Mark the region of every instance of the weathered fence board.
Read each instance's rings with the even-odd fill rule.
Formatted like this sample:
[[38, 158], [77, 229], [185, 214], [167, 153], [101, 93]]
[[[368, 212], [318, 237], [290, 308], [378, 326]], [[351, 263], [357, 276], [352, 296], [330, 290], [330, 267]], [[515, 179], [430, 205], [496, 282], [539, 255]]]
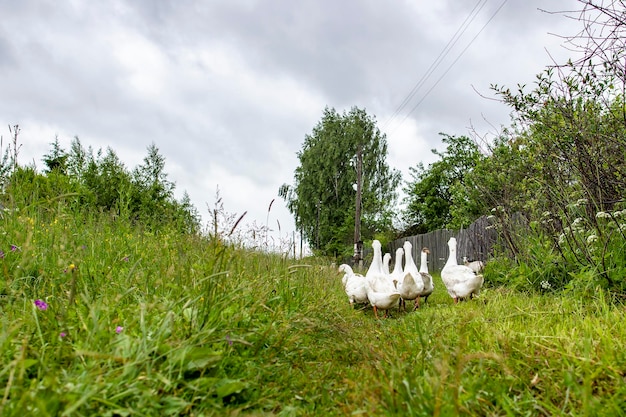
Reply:
[[465, 257], [471, 261], [476, 260], [487, 261], [492, 252], [493, 246], [497, 239], [497, 235], [496, 231], [488, 227], [490, 223], [486, 216], [483, 216], [470, 225], [467, 229], [463, 229], [458, 231], [453, 231], [444, 229], [431, 232], [424, 234], [398, 239], [390, 243], [387, 249], [395, 258], [395, 250], [403, 245], [406, 240], [411, 242], [413, 249], [413, 256], [419, 268], [420, 253], [423, 247], [427, 247], [430, 252], [428, 265], [430, 272], [437, 272], [441, 270], [448, 258], [449, 251], [447, 243], [450, 237], [454, 236], [457, 240], [457, 253], [458, 257], [457, 261], [460, 265]]

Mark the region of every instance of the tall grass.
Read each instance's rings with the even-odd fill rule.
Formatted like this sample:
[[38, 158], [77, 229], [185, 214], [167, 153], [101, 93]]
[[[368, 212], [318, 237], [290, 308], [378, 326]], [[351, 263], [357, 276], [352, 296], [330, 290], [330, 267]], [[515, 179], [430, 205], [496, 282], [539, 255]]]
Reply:
[[339, 272], [323, 259], [288, 260], [276, 255], [246, 250], [211, 239], [169, 231], [149, 232], [122, 219], [103, 215], [71, 215], [61, 203], [50, 207], [5, 213], [1, 219], [0, 300], [0, 416], [41, 416], [270, 415], [293, 416], [316, 415], [620, 415], [626, 407], [626, 323], [622, 306], [606, 300], [602, 292], [593, 292], [585, 300], [559, 294], [520, 293], [500, 288], [486, 288], [478, 299], [454, 305], [436, 275], [436, 291], [418, 312], [393, 311], [390, 319], [377, 320], [369, 307], [351, 308], [341, 287]]

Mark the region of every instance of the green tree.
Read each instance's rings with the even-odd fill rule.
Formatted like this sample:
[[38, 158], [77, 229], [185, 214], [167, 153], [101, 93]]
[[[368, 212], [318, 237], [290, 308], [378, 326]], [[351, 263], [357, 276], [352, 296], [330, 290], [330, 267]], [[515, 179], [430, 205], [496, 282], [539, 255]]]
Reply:
[[135, 194], [133, 185], [130, 174], [113, 149], [107, 147], [106, 154], [102, 157], [102, 150], [98, 150], [96, 157], [90, 155], [88, 159], [83, 181], [88, 194], [86, 196], [86, 202], [94, 208], [108, 210], [120, 211], [120, 196]]
[[349, 254], [354, 243], [356, 196], [354, 186], [357, 181], [357, 154], [360, 149], [362, 155], [361, 236], [368, 240], [376, 233], [391, 230], [397, 196], [395, 191], [400, 181], [400, 173], [388, 166], [386, 160], [388, 152], [386, 137], [376, 126], [375, 120], [362, 109], [354, 107], [348, 112], [338, 113], [333, 107], [324, 109], [323, 117], [313, 129], [311, 134], [306, 135], [302, 150], [297, 153], [300, 163], [295, 172], [293, 185], [284, 184], [279, 191], [280, 196], [286, 200], [288, 208], [295, 218], [296, 225], [314, 250], [327, 255]]
[[153, 142], [147, 149], [148, 153], [141, 164], [134, 169], [133, 174], [133, 182], [138, 192], [136, 196], [136, 202], [141, 208], [142, 215], [147, 218], [163, 215], [166, 206], [173, 201], [173, 196], [174, 184], [167, 179], [167, 174], [165, 170], [165, 157], [160, 154], [159, 150]]
[[184, 190], [181, 200], [175, 204], [174, 221], [177, 229], [185, 233], [193, 234], [200, 232], [201, 217], [198, 211], [192, 203], [189, 194]]
[[55, 141], [51, 144], [52, 148], [48, 154], [44, 155], [43, 160], [46, 166], [48, 172], [55, 172], [59, 174], [65, 175], [67, 170], [67, 163], [68, 155], [64, 149], [60, 145], [58, 136], [55, 136]]
[[441, 159], [425, 167], [421, 162], [410, 168], [412, 180], [408, 181], [404, 190], [407, 196], [404, 200], [407, 204], [403, 217], [406, 227], [405, 234], [425, 233], [431, 231], [448, 227], [455, 228], [466, 226], [482, 214], [481, 205], [478, 201], [469, 199], [464, 180], [466, 176], [483, 157], [476, 144], [466, 136], [453, 136], [442, 134], [442, 143], [446, 144], [446, 150], [442, 152], [431, 151]]
[[87, 168], [89, 152], [83, 148], [79, 138], [75, 136], [71, 143], [69, 152], [67, 155], [67, 174], [75, 180], [81, 182], [86, 169]]

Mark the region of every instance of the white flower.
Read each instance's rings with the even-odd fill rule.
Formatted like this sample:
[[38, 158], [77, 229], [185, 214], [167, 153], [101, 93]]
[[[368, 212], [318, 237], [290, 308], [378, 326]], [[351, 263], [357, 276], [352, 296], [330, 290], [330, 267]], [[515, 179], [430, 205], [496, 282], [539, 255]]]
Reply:
[[588, 200], [584, 198], [580, 198], [582, 199], [578, 199], [577, 202], [578, 205], [582, 205], [587, 204]]
[[562, 234], [559, 236], [558, 243], [561, 245], [565, 243], [565, 238], [566, 240], [565, 234]]
[[545, 211], [542, 213], [542, 217], [547, 217], [551, 216], [551, 212], [549, 211]]
[[613, 216], [617, 218], [620, 217], [626, 216], [626, 210], [621, 210], [613, 213]]
[[584, 230], [584, 219], [583, 219], [579, 217], [579, 218], [574, 219], [573, 224], [572, 222], [571, 227], [572, 231], [577, 232]]
[[597, 241], [598, 240], [598, 236], [596, 235], [589, 235], [587, 238], [587, 244], [590, 244]]
[[550, 289], [551, 287], [550, 281], [544, 280], [542, 281], [541, 282], [541, 288], [544, 289]]
[[596, 213], [596, 218], [600, 219], [601, 218], [611, 218], [611, 214], [606, 212], [600, 212]]

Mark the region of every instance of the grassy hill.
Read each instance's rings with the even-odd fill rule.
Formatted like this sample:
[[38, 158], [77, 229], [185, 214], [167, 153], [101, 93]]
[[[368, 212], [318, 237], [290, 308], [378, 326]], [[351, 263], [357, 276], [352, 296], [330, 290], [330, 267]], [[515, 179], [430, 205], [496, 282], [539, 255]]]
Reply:
[[624, 306], [609, 302], [601, 291], [582, 299], [559, 293], [525, 294], [499, 287], [486, 288], [478, 299], [454, 305], [436, 275], [436, 291], [425, 306], [415, 312], [391, 311], [392, 318], [376, 320], [370, 308], [351, 309], [341, 286], [341, 275], [323, 259], [287, 260], [276, 255], [247, 251], [215, 240], [166, 230], [147, 231], [124, 220], [103, 215], [70, 215], [60, 207], [28, 212], [5, 212], [1, 220], [0, 294], [0, 415], [5, 416], [177, 416], [444, 415], [621, 415], [626, 407], [626, 325]]

